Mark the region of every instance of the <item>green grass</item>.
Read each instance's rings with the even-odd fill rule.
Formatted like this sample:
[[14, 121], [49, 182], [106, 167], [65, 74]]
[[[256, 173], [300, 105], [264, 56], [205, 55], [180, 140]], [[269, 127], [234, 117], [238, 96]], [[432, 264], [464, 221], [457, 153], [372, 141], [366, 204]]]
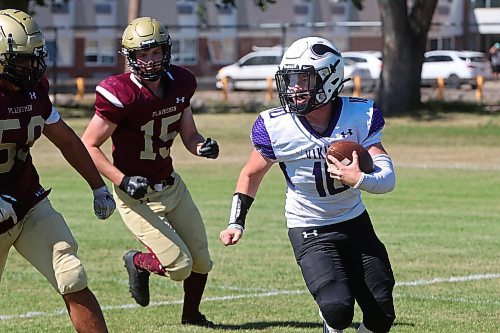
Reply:
[[[473, 119], [443, 119], [436, 121], [388, 119], [383, 143], [395, 160], [398, 187], [387, 195], [363, 195], [379, 236], [386, 243], [398, 284], [394, 291], [397, 316], [392, 332], [496, 332], [500, 316], [500, 263], [498, 255], [500, 247], [500, 214], [498, 190], [500, 183], [500, 125], [496, 116], [477, 116]], [[196, 115], [199, 131], [217, 139], [221, 145], [221, 160], [210, 161], [189, 156], [177, 142], [173, 150], [176, 168], [186, 182], [205, 219], [214, 266], [201, 308], [208, 318], [220, 324], [222, 330], [238, 332], [320, 332], [321, 326], [316, 306], [306, 289], [288, 241], [283, 213], [285, 184], [278, 167], [273, 167], [265, 179], [248, 217], [246, 234], [237, 246], [226, 248], [218, 242], [218, 234], [227, 222], [234, 185], [249, 150], [248, 133], [255, 115]], [[211, 330], [180, 326], [182, 291], [181, 284], [154, 275], [151, 279], [152, 304], [147, 308], [136, 307], [128, 294], [127, 279], [121, 257], [129, 248], [142, 248], [124, 226], [117, 213], [104, 223], [93, 216], [91, 194], [85, 182], [61, 160], [47, 142], [42, 141], [33, 148], [43, 184], [54, 189], [50, 198], [56, 208], [63, 213], [79, 245], [79, 252], [89, 276], [89, 285], [103, 306], [110, 332], [207, 332]], [[12, 249], [0, 286], [0, 332], [74, 332], [61, 300], [38, 272]], [[361, 313], [357, 308], [353, 327], [346, 332], [354, 332], [361, 319]], [[79, 134], [87, 120], [70, 121]], [[450, 281], [451, 277], [465, 277], [463, 281]], [[431, 157], [421, 153], [427, 150], [435, 151]], [[472, 153], [482, 159], [469, 160]], [[445, 167], [451, 158], [454, 164]]]

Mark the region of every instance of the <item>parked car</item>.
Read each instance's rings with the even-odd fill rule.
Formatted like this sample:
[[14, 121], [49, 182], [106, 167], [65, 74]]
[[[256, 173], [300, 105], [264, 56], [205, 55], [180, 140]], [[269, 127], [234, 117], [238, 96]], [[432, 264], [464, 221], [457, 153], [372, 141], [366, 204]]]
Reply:
[[383, 64], [382, 61], [382, 53], [378, 51], [349, 51], [341, 53], [344, 59], [348, 59], [354, 62], [357, 67], [367, 69], [370, 73], [371, 79], [375, 80], [379, 79]]
[[356, 63], [349, 59], [344, 59], [344, 78], [348, 78], [351, 79], [344, 84], [344, 88], [353, 90], [354, 86], [354, 80], [357, 75], [361, 80], [361, 86], [363, 90], [371, 89], [372, 85], [372, 81], [370, 71], [367, 69], [358, 67]]
[[[222, 89], [222, 78], [227, 79], [228, 90], [266, 90], [269, 84], [267, 80], [272, 80], [273, 89], [276, 89], [275, 84], [275, 75], [282, 58], [282, 49], [277, 47], [275, 48], [256, 48], [256, 50], [245, 55], [233, 64], [220, 68], [216, 76], [216, 88]], [[355, 76], [359, 76], [363, 85], [370, 81], [370, 72], [366, 69], [358, 68], [354, 62], [347, 59], [345, 60], [344, 77], [354, 79]], [[345, 88], [353, 88], [353, 81], [351, 80], [345, 83]]]
[[422, 66], [421, 81], [421, 85], [436, 85], [439, 77], [443, 78], [447, 86], [453, 88], [458, 88], [463, 84], [469, 84], [474, 90], [477, 86], [477, 76], [480, 75], [487, 79], [491, 78], [492, 74], [490, 65], [487, 57], [485, 53], [473, 51], [437, 50], [433, 51], [429, 51], [424, 54], [425, 59]]
[[274, 77], [282, 57], [282, 49], [278, 47], [273, 48], [254, 48], [255, 51], [246, 54], [233, 64], [220, 68], [216, 76], [216, 87], [222, 90], [222, 78], [225, 77], [229, 90], [266, 90], [268, 87], [268, 77], [275, 88]]

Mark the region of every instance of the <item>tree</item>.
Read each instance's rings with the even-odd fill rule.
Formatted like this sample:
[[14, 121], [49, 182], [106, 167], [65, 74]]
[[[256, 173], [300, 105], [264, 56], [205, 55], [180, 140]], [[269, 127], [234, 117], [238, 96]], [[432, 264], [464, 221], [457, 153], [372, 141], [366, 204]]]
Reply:
[[425, 53], [427, 36], [431, 23], [437, 0], [413, 0], [413, 6], [409, 8], [406, 0], [378, 0], [381, 14], [382, 28], [384, 65], [381, 76], [381, 82], [377, 96], [377, 101], [386, 114], [399, 114], [407, 110], [419, 106], [421, 97], [420, 90], [420, 81], [422, 65]]
[[0, 9], [18, 9], [23, 11], [28, 12], [28, 7], [30, 0], [0, 0]]
[[[32, 0], [0, 0], [0, 9], [16, 9], [21, 10], [25, 12], [29, 12], [29, 5]], [[69, 0], [34, 0], [37, 5], [43, 6], [47, 6], [49, 1], [51, 5], [56, 5], [54, 6], [66, 4], [65, 3]]]

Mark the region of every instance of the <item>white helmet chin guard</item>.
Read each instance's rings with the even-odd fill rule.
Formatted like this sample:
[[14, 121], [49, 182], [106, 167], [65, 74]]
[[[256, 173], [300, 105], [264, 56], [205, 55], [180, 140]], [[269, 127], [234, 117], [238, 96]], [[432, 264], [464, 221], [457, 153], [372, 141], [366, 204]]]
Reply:
[[[346, 80], [344, 80], [344, 62], [340, 53], [333, 44], [324, 38], [316, 37], [308, 37], [297, 40], [288, 48], [284, 54], [278, 70], [275, 76], [276, 80], [277, 89], [281, 104], [286, 111], [302, 116], [310, 112], [319, 108], [334, 99], [341, 91]], [[308, 77], [309, 83], [305, 87], [298, 91], [293, 89], [293, 82], [297, 81], [297, 77]]]

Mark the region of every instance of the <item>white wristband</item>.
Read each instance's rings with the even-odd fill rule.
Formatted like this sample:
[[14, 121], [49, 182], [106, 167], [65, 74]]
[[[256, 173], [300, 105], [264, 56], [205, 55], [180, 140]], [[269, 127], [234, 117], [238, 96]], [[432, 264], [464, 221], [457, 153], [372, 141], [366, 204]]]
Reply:
[[234, 229], [239, 230], [242, 234], [244, 230], [244, 227], [239, 224], [235, 223], [232, 223], [228, 225], [226, 229]]
[[385, 154], [381, 154], [373, 156], [373, 160], [375, 168], [373, 172], [369, 174], [363, 173], [357, 183], [354, 187], [355, 188], [376, 194], [381, 194], [389, 192], [393, 190], [395, 186], [395, 175], [391, 158]]

